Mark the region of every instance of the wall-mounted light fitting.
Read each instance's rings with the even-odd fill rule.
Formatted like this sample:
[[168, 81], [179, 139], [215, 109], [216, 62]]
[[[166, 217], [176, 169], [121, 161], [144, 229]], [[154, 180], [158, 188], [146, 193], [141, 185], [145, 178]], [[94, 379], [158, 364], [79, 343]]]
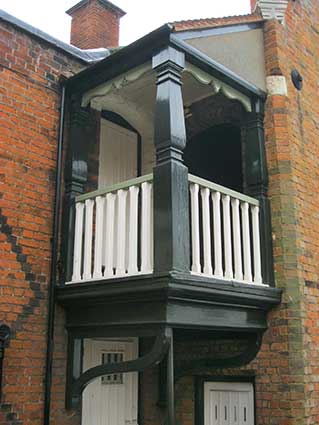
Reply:
[[303, 78], [299, 72], [298, 70], [294, 69], [291, 73], [291, 78], [295, 88], [300, 91], [302, 89], [303, 85]]

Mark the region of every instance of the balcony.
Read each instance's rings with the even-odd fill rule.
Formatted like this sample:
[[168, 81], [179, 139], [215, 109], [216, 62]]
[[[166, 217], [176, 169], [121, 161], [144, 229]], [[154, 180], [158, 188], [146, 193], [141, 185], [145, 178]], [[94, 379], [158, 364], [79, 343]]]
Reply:
[[[151, 174], [76, 197], [76, 208], [74, 242], [74, 253], [72, 279], [69, 284], [135, 276], [153, 273], [154, 255], [153, 208], [153, 175]], [[189, 185], [191, 248], [190, 253], [191, 274], [254, 285], [262, 285], [259, 213], [259, 201], [243, 194], [189, 174], [188, 179]]]
[[[263, 106], [265, 94], [223, 67], [174, 37], [171, 27], [163, 27], [148, 37], [113, 54], [104, 61], [72, 78], [68, 84], [69, 120], [67, 154], [66, 158], [60, 281], [56, 291], [58, 302], [66, 309], [66, 326], [69, 337], [68, 383], [69, 387], [68, 404], [79, 403], [81, 392], [91, 380], [107, 374], [140, 371], [157, 364], [166, 356], [169, 424], [174, 424], [174, 381], [173, 340], [249, 339], [248, 347], [240, 354], [230, 353], [223, 365], [242, 365], [254, 358], [260, 347], [262, 334], [267, 328], [267, 312], [280, 303], [281, 292], [274, 287], [272, 256], [270, 206], [267, 193], [268, 183], [263, 126]], [[81, 343], [84, 339], [123, 338], [155, 338], [153, 349], [142, 358], [115, 366], [98, 366], [86, 372], [81, 373]], [[192, 362], [181, 367], [181, 374], [193, 370], [197, 375], [199, 365]], [[214, 369], [219, 365], [212, 359], [206, 359], [202, 365], [204, 374], [208, 365]]]

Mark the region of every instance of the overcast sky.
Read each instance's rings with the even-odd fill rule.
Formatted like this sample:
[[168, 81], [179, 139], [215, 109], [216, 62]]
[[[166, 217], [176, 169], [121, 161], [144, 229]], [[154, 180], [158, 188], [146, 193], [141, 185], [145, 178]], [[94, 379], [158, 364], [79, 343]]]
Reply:
[[[165, 23], [177, 20], [225, 16], [239, 14], [250, 13], [249, 0], [197, 0], [193, 1], [189, 0], [163, 0], [159, 1], [149, 0], [114, 0], [112, 2], [127, 12], [126, 16], [121, 19], [121, 35], [120, 44], [125, 45], [144, 35]], [[70, 7], [77, 3], [77, 0], [0, 0], [0, 8], [26, 22], [64, 41], [69, 42], [70, 24], [70, 19], [64, 12]]]

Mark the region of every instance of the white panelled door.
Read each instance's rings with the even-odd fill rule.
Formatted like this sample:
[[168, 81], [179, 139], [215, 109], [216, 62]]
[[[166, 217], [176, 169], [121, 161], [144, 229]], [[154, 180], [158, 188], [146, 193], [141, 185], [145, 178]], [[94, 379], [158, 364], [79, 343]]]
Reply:
[[[138, 403], [138, 373], [132, 373], [107, 375], [97, 379], [90, 383], [83, 393], [82, 404], [82, 425], [137, 425]], [[89, 340], [84, 340], [83, 367], [84, 371], [95, 366], [105, 363], [111, 363], [131, 360], [138, 357], [138, 347], [137, 340], [109, 340], [105, 341], [97, 340]]]
[[120, 126], [105, 119], [101, 119], [100, 143], [99, 164], [99, 178], [98, 183], [99, 189], [137, 177], [137, 153], [138, 141], [136, 133]]
[[254, 425], [254, 396], [253, 385], [250, 383], [218, 382], [205, 382], [204, 387], [204, 425]]

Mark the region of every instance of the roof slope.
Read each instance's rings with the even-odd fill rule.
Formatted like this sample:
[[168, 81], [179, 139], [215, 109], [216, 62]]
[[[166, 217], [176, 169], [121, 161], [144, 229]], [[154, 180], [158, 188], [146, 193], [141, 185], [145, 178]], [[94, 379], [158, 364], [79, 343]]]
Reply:
[[83, 50], [62, 41], [38, 29], [0, 9], [0, 21], [2, 20], [18, 28], [23, 31], [48, 43], [53, 47], [59, 49], [72, 56], [85, 62], [90, 63], [98, 61], [110, 55], [111, 51], [108, 49], [100, 48], [102, 49]]
[[231, 25], [252, 23], [261, 22], [265, 21], [263, 18], [258, 12], [250, 14], [231, 16], [219, 18], [209, 18], [189, 20], [176, 21], [171, 23], [174, 27], [174, 31], [178, 32], [197, 29], [201, 29], [218, 27]]

